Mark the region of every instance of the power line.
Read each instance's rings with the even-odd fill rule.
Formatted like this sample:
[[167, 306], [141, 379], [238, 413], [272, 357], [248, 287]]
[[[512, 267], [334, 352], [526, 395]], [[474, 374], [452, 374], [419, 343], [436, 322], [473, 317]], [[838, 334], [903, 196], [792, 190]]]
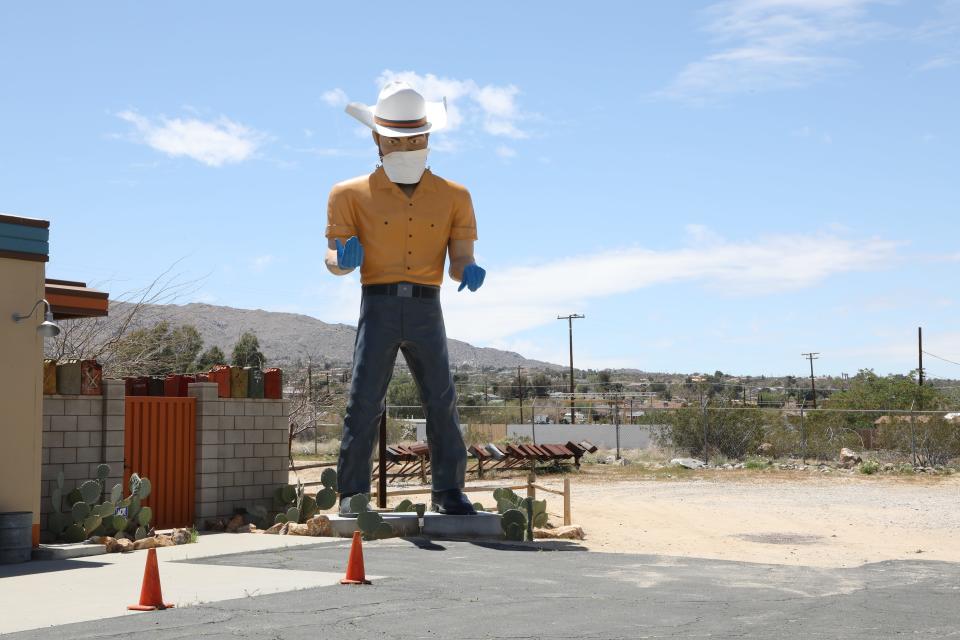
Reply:
[[932, 353], [922, 349], [922, 353], [935, 358], [954, 365], [960, 366], [960, 362], [957, 362], [940, 356]]

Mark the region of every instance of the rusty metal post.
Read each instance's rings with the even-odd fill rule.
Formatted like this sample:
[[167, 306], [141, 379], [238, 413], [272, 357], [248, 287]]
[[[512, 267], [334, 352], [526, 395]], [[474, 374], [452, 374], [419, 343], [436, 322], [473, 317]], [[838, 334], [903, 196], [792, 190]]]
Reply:
[[379, 442], [378, 451], [379, 459], [378, 464], [379, 470], [378, 485], [377, 504], [379, 508], [386, 508], [387, 500], [386, 454], [387, 422], [386, 406], [381, 416], [379, 432]]

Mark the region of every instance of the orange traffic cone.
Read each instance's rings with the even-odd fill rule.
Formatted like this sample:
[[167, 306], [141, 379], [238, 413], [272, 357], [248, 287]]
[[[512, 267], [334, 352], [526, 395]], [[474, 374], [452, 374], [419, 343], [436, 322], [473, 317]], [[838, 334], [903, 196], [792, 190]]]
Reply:
[[365, 572], [360, 531], [354, 531], [352, 542], [345, 578], [340, 581], [341, 584], [371, 584], [371, 582], [365, 578]]
[[128, 610], [145, 611], [150, 611], [161, 609], [173, 608], [174, 604], [164, 603], [161, 590], [156, 549], [152, 548], [148, 550], [139, 604], [127, 606]]

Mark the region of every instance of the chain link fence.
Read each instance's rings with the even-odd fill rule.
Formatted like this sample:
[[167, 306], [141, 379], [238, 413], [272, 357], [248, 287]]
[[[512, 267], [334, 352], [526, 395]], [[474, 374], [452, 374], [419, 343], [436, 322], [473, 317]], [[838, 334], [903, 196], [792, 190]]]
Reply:
[[[946, 466], [960, 463], [960, 412], [881, 409], [817, 409], [794, 407], [715, 406], [711, 405], [633, 410], [610, 408], [602, 410], [593, 405], [524, 407], [512, 406], [459, 406], [460, 417], [466, 443], [506, 442], [563, 443], [569, 440], [589, 440], [609, 450], [644, 449], [644, 457], [692, 456], [709, 463], [741, 462], [757, 456], [778, 459], [794, 459], [809, 462], [838, 460], [842, 447], [855, 451], [864, 459], [926, 467]], [[336, 457], [342, 430], [342, 406], [317, 407], [298, 427], [291, 444], [295, 456]], [[425, 439], [425, 417], [420, 406], [387, 406], [387, 444]]]

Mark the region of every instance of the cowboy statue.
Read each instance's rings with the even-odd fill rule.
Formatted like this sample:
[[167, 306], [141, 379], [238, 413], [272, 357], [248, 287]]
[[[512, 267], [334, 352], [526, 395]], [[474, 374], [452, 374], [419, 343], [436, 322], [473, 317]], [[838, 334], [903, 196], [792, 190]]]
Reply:
[[370, 492], [373, 450], [397, 353], [401, 351], [417, 383], [425, 413], [432, 471], [432, 501], [435, 512], [456, 515], [476, 514], [463, 492], [466, 456], [456, 405], [457, 399], [449, 365], [446, 335], [439, 297], [446, 254], [450, 255], [449, 276], [461, 283], [458, 290], [476, 291], [483, 283], [486, 272], [475, 263], [473, 252], [478, 232], [470, 195], [463, 186], [439, 177], [426, 168], [429, 134], [446, 126], [446, 102], [431, 103], [405, 82], [391, 82], [383, 88], [374, 107], [352, 102], [345, 111], [370, 128], [382, 162], [373, 172], [335, 185], [329, 195], [326, 266], [335, 275], [345, 275], [360, 267], [362, 299], [355, 345], [351, 388], [345, 415], [338, 467], [341, 515], [351, 516], [350, 497]]

